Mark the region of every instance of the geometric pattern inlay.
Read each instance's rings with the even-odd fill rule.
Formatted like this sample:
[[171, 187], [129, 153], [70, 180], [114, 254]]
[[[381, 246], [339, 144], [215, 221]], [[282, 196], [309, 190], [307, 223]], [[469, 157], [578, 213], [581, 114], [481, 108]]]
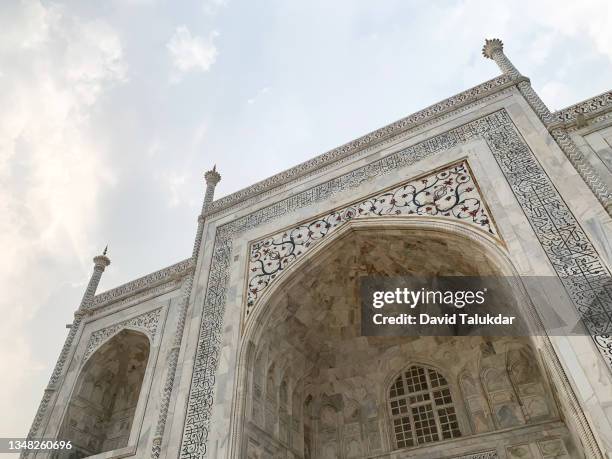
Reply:
[[415, 179], [378, 194], [339, 209], [251, 244], [250, 250], [246, 316], [249, 316], [262, 292], [269, 287], [282, 271], [292, 264], [302, 255], [348, 221], [362, 217], [394, 215], [401, 216], [433, 216], [460, 220], [484, 230], [493, 236], [498, 235], [466, 161], [463, 161], [426, 176]]
[[591, 118], [594, 113], [600, 113], [612, 106], [612, 91], [607, 91], [587, 100], [563, 109], [552, 114], [554, 121], [560, 121], [568, 123], [575, 121], [578, 115], [585, 115]]
[[218, 364], [234, 238], [245, 231], [304, 207], [326, 200], [342, 190], [355, 189], [363, 182], [388, 173], [469, 141], [482, 139], [487, 143], [549, 260], [573, 302], [582, 315], [583, 322], [612, 372], [612, 337], [597, 334], [603, 322], [609, 321], [612, 313], [606, 306], [611, 300], [595, 301], [600, 295], [612, 296], [609, 286], [612, 282], [610, 274], [597, 252], [528, 146], [522, 138], [505, 109], [493, 113], [386, 156], [345, 174], [284, 199], [225, 224], [217, 228], [213, 249], [212, 259], [202, 312], [189, 392], [179, 459], [200, 459], [206, 457], [208, 436], [212, 411], [216, 372]]

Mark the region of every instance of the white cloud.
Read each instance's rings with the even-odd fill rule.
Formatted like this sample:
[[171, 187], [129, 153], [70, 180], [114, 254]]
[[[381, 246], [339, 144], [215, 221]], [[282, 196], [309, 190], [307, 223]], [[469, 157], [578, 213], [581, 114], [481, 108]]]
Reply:
[[217, 49], [213, 42], [218, 33], [214, 31], [209, 34], [207, 38], [192, 35], [190, 31], [185, 25], [177, 27], [173, 35], [170, 39], [166, 46], [171, 56], [173, 64], [176, 70], [181, 73], [185, 73], [191, 71], [200, 71], [204, 72], [208, 71], [215, 61], [218, 54]]
[[[120, 41], [113, 29], [102, 21], [82, 21], [57, 6], [45, 6], [35, 0], [23, 1], [5, 20], [10, 26], [0, 48], [0, 65], [4, 70], [0, 100], [0, 197], [0, 244], [3, 248], [0, 276], [3, 294], [0, 308], [3, 318], [0, 324], [0, 362], [12, 370], [0, 377], [0, 412], [12, 415], [0, 417], [0, 433], [24, 435], [23, 427], [29, 425], [38, 400], [32, 399], [32, 393], [23, 398], [20, 392], [35, 372], [42, 368], [31, 350], [31, 333], [27, 329], [27, 322], [69, 276], [85, 279], [91, 269], [90, 259], [80, 259], [93, 246], [89, 236], [95, 223], [98, 193], [102, 185], [112, 183], [113, 175], [100, 150], [92, 139], [91, 110], [106, 89], [127, 77]], [[67, 267], [64, 260], [81, 260]], [[58, 268], [61, 259], [63, 274]]]

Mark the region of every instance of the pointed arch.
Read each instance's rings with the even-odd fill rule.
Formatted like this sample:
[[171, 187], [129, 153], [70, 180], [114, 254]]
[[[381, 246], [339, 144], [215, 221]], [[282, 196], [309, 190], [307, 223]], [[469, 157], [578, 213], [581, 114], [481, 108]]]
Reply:
[[61, 427], [59, 438], [71, 441], [74, 447], [73, 452], [83, 457], [117, 449], [127, 446], [150, 354], [150, 340], [144, 333], [128, 329], [122, 329], [105, 342], [93, 352], [81, 369]]

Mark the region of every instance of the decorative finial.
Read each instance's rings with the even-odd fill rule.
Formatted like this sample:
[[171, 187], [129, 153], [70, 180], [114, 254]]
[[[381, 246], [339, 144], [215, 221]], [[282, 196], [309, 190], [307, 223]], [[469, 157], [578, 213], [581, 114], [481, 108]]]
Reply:
[[102, 254], [95, 257], [94, 258], [93, 260], [96, 267], [102, 267], [102, 271], [106, 266], [110, 265], [111, 262], [107, 255], [108, 249], [108, 244], [104, 249]]
[[493, 55], [495, 51], [499, 50], [503, 52], [503, 43], [500, 39], [494, 38], [492, 39], [485, 39], [485, 44], [482, 49], [482, 53], [485, 58], [493, 59]]
[[213, 169], [206, 172], [205, 175], [205, 179], [207, 184], [215, 186], [221, 179], [221, 175], [217, 172], [216, 167], [216, 165], [214, 165]]

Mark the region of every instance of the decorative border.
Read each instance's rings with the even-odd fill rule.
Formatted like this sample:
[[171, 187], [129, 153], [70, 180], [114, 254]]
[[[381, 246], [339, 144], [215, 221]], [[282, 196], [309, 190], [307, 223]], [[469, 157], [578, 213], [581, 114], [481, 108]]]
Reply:
[[[592, 319], [599, 320], [602, 311], [592, 309], [593, 287], [600, 295], [601, 283], [611, 281], [611, 276], [595, 249], [524, 140], [518, 132], [507, 111], [503, 109], [436, 136], [309, 189], [219, 227], [216, 233], [208, 282], [203, 308], [192, 375], [182, 441], [179, 453], [179, 459], [199, 459], [206, 456], [209, 427], [212, 412], [216, 370], [218, 364], [233, 240], [238, 234], [293, 211], [327, 199], [340, 191], [355, 188], [365, 181], [392, 171], [471, 140], [482, 139], [486, 141], [515, 195], [550, 261], [570, 296], [583, 316], [585, 324], [594, 335]], [[593, 341], [612, 371], [612, 337], [598, 335]], [[595, 286], [591, 283], [595, 277], [600, 281]]]
[[143, 290], [151, 288], [158, 285], [186, 275], [193, 267], [193, 262], [192, 258], [188, 258], [177, 263], [129, 282], [113, 289], [106, 291], [95, 296], [91, 305], [91, 310], [112, 302], [117, 301], [125, 297], [133, 295]]
[[244, 315], [245, 320], [249, 317], [260, 295], [274, 282], [281, 272], [334, 231], [350, 220], [363, 217], [392, 215], [397, 216], [415, 216], [422, 215], [461, 220], [486, 232], [495, 237], [499, 236], [486, 205], [482, 198], [477, 184], [466, 160], [434, 172], [412, 179], [394, 187], [333, 211], [252, 243], [250, 249], [247, 296], [247, 304]]
[[137, 304], [143, 303], [157, 297], [179, 289], [184, 284], [184, 278], [180, 277], [169, 281], [146, 289], [134, 294], [113, 302], [102, 305], [95, 309], [87, 312], [89, 316], [97, 316], [127, 308]]
[[487, 451], [461, 456], [452, 459], [498, 459], [498, 454], [496, 450], [489, 450], [491, 451]]
[[319, 172], [321, 168], [340, 160], [390, 137], [394, 137], [407, 130], [420, 126], [426, 122], [456, 110], [468, 104], [482, 99], [507, 87], [512, 86], [526, 78], [516, 78], [511, 75], [503, 74], [414, 113], [408, 116], [347, 143], [296, 166], [215, 201], [210, 206], [209, 213], [217, 213], [253, 197], [286, 184], [312, 172]]
[[156, 309], [132, 318], [96, 331], [91, 334], [83, 357], [82, 362], [86, 362], [88, 358], [110, 338], [122, 330], [129, 328], [141, 330], [148, 336], [152, 343], [156, 334], [162, 307]]
[[603, 93], [591, 98], [555, 112], [552, 115], [553, 121], [568, 123], [572, 123], [575, 122], [578, 115], [586, 115], [589, 119], [608, 109], [612, 109], [612, 91], [607, 91]]

